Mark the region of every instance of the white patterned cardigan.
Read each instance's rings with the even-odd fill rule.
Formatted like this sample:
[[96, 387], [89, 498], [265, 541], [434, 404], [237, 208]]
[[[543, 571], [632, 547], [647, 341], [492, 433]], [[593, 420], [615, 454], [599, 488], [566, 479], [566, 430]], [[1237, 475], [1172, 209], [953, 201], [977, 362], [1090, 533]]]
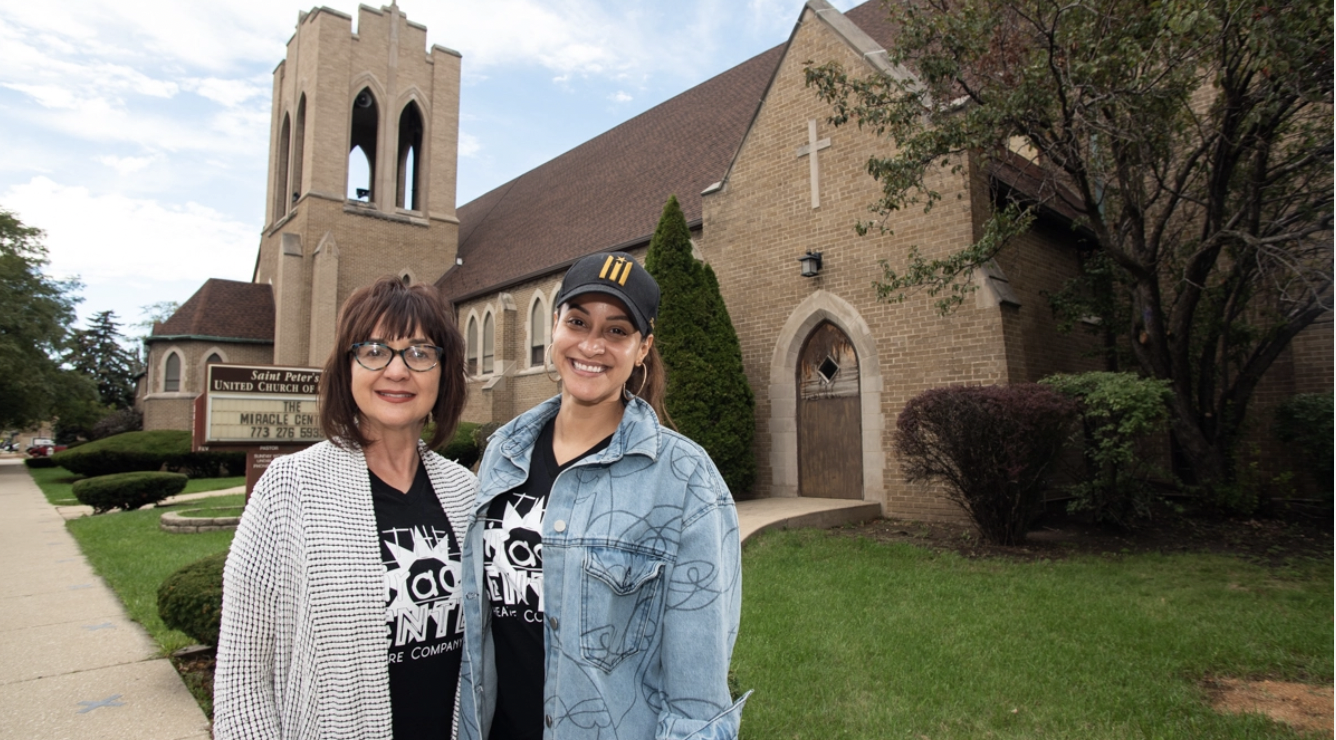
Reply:
[[[385, 582], [367, 467], [362, 452], [322, 442], [304, 451], [275, 460], [258, 483], [238, 527], [225, 568], [222, 620], [217, 655], [214, 696], [216, 740], [260, 738], [279, 740], [392, 738], [387, 658], [390, 643], [385, 616]], [[462, 542], [479, 485], [473, 474], [420, 445], [421, 458], [458, 541]]]

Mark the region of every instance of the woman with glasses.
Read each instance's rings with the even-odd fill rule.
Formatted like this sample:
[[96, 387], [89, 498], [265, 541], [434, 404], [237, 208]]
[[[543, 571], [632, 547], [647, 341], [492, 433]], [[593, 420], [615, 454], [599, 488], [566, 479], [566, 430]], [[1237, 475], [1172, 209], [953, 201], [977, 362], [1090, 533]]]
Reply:
[[[478, 484], [469, 471], [431, 451], [453, 436], [466, 398], [463, 340], [434, 288], [384, 278], [353, 293], [341, 310], [335, 346], [320, 382], [321, 425], [328, 441], [274, 461], [256, 486], [243, 515], [225, 567], [223, 605], [215, 681], [215, 738], [351, 738], [436, 739], [453, 737], [463, 628], [460, 611], [460, 548]], [[420, 441], [427, 421], [435, 423], [429, 442]]]
[[742, 703], [731, 699], [726, 677], [738, 625], [741, 593], [738, 522], [731, 495], [711, 460], [699, 446], [662, 424], [665, 377], [653, 337], [660, 296], [657, 284], [627, 253], [602, 253], [583, 258], [569, 269], [559, 290], [549, 360], [560, 376], [560, 394], [501, 427], [489, 441], [480, 470], [482, 488], [464, 548], [465, 657], [460, 698], [459, 734], [469, 740], [586, 739], [633, 740], [737, 737]]

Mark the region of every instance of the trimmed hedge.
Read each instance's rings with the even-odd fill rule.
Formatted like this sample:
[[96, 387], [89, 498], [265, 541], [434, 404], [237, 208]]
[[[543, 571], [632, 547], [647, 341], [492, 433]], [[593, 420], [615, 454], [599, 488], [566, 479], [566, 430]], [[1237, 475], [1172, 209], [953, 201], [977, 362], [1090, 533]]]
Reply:
[[480, 457], [480, 449], [475, 439], [475, 432], [480, 425], [476, 423], [466, 422], [460, 422], [454, 436], [441, 451], [442, 456], [452, 460], [464, 467], [471, 469]]
[[131, 511], [148, 504], [154, 504], [183, 490], [187, 483], [187, 476], [176, 473], [154, 472], [130, 472], [77, 480], [72, 486], [75, 497], [82, 503], [94, 508], [95, 513], [102, 513], [115, 508]]
[[25, 466], [30, 469], [52, 468], [57, 467], [57, 463], [48, 455], [43, 457], [31, 457], [24, 460]]
[[55, 463], [75, 473], [91, 477], [130, 472], [167, 470], [182, 473], [192, 478], [217, 477], [240, 475], [244, 473], [245, 452], [191, 452], [191, 432], [176, 430], [155, 430], [123, 433], [86, 443], [75, 449], [68, 449], [51, 456]]
[[[481, 425], [477, 423], [460, 421], [453, 437], [445, 443], [443, 447], [437, 450], [442, 456], [458, 463], [463, 467], [471, 469], [481, 455], [481, 450], [477, 444], [475, 432]], [[433, 424], [429, 423], [424, 426], [421, 437], [423, 441], [428, 441], [434, 432]]]
[[895, 444], [907, 481], [941, 481], [945, 486], [948, 498], [968, 513], [987, 542], [1000, 545], [1021, 545], [1033, 520], [1042, 507], [1047, 480], [1077, 411], [1077, 403], [1038, 383], [1003, 386], [954, 386], [930, 389], [909, 400], [898, 418]]
[[158, 590], [157, 599], [159, 616], [167, 627], [184, 633], [201, 644], [212, 646], [217, 644], [221, 616], [224, 566], [229, 551], [224, 551], [187, 565], [180, 569], [164, 580]]

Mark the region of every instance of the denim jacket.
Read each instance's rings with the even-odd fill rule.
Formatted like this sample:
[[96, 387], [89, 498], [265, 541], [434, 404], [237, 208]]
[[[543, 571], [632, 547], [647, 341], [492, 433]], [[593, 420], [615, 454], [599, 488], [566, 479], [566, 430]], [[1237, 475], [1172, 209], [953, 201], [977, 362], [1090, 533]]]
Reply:
[[[608, 447], [563, 470], [554, 481], [542, 526], [545, 667], [544, 740], [583, 738], [603, 740], [668, 740], [736, 738], [744, 700], [731, 701], [726, 678], [739, 623], [741, 591], [739, 530], [733, 499], [711, 460], [697, 444], [661, 426], [647, 403], [633, 397]], [[480, 470], [481, 492], [463, 549], [465, 637], [459, 712], [459, 737], [463, 740], [487, 740], [494, 710], [496, 680], [489, 608], [484, 582], [482, 515], [494, 497], [526, 480], [535, 442], [544, 424], [561, 408], [557, 396], [501, 427], [489, 442]]]

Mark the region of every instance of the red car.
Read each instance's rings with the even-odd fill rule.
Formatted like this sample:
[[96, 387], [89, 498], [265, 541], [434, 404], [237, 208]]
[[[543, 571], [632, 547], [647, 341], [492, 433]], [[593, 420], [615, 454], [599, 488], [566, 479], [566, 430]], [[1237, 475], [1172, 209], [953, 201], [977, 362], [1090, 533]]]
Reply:
[[26, 449], [26, 453], [32, 457], [45, 457], [60, 451], [66, 449], [67, 445], [57, 445], [53, 440], [48, 439], [37, 438], [33, 440], [33, 444]]

